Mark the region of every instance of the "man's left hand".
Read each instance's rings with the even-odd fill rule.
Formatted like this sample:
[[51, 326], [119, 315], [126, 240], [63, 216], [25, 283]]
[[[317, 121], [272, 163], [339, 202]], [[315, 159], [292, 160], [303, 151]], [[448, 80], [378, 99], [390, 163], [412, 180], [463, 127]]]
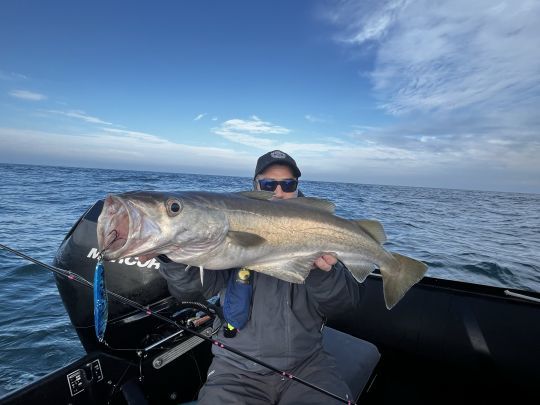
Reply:
[[315, 267], [327, 272], [331, 270], [333, 265], [337, 263], [337, 259], [336, 257], [332, 255], [327, 254], [318, 258], [314, 263]]

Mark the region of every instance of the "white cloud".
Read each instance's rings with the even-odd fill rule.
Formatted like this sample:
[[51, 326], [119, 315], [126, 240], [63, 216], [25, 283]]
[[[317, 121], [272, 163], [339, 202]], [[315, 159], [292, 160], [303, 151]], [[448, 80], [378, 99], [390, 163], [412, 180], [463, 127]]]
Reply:
[[[27, 151], [29, 145], [33, 145], [32, 151], [37, 151], [45, 156], [63, 154], [74, 156], [88, 155], [88, 151], [99, 151], [96, 157], [116, 159], [120, 156], [122, 160], [145, 157], [151, 158], [159, 156], [159, 161], [179, 162], [202, 165], [204, 161], [209, 162], [219, 158], [220, 166], [225, 167], [233, 160], [237, 165], [243, 157], [249, 159], [245, 162], [251, 170], [251, 166], [262, 152], [257, 151], [256, 156], [238, 151], [237, 148], [224, 148], [187, 145], [171, 141], [149, 133], [112, 128], [102, 128], [97, 131], [82, 134], [58, 133], [8, 128], [0, 128], [0, 140], [6, 147], [5, 154], [20, 153]], [[341, 160], [343, 156], [355, 156], [350, 163], [372, 161], [387, 161], [387, 159], [416, 159], [411, 155], [398, 149], [380, 146], [368, 148], [351, 144], [335, 143], [311, 143], [279, 142], [263, 139], [263, 145], [252, 145], [259, 150], [282, 149], [293, 154], [300, 161], [314, 161], [319, 168], [329, 159]]]
[[341, 38], [345, 43], [366, 49], [375, 48], [375, 66], [371, 75], [375, 89], [381, 100], [381, 107], [393, 114], [402, 114], [417, 111], [445, 111], [471, 107], [484, 109], [505, 107], [518, 108], [525, 102], [538, 104], [540, 89], [540, 53], [537, 48], [540, 35], [540, 2], [532, 0], [498, 1], [480, 0], [473, 2], [462, 0], [439, 2], [435, 6], [431, 0], [405, 1], [372, 1], [344, 1], [330, 13], [330, 19], [342, 28]]
[[245, 144], [253, 143], [251, 152], [244, 152], [235, 147], [213, 147], [188, 145], [168, 140], [153, 134], [107, 127], [87, 133], [60, 133], [7, 128], [0, 128], [0, 161], [9, 162], [81, 165], [132, 169], [186, 171], [199, 173], [245, 175], [251, 174], [257, 157], [268, 150], [280, 149], [292, 154], [298, 163], [306, 179], [369, 183], [415, 185], [540, 192], [540, 169], [537, 163], [537, 157], [540, 153], [540, 142], [536, 141], [533, 149], [521, 150], [519, 145], [509, 146], [510, 139], [498, 134], [495, 142], [487, 143], [464, 132], [459, 135], [464, 149], [458, 149], [452, 139], [456, 135], [439, 134], [427, 138], [413, 135], [417, 129], [411, 124], [407, 131], [406, 144], [396, 141], [396, 132], [404, 131], [405, 127], [383, 128], [373, 128], [363, 133], [359, 140], [353, 132], [350, 142], [328, 138], [320, 142], [306, 143], [274, 140], [264, 137], [262, 147], [259, 139], [238, 139]]
[[215, 133], [230, 141], [254, 148], [266, 150], [267, 149], [276, 149], [275, 145], [279, 144], [279, 141], [263, 136], [281, 135], [290, 133], [290, 129], [261, 120], [258, 116], [252, 115], [251, 120], [231, 119], [224, 122], [218, 127], [211, 129]]
[[388, 31], [397, 20], [400, 10], [406, 6], [410, 1], [406, 0], [392, 0], [388, 1], [380, 0], [366, 0], [362, 1], [348, 0], [340, 2], [338, 7], [328, 11], [327, 17], [333, 22], [341, 26], [343, 30], [338, 40], [351, 45], [361, 45], [369, 41], [378, 41], [385, 37]]
[[169, 144], [170, 142], [164, 139], [154, 135], [146, 133], [135, 131], [126, 130], [113, 128], [108, 128], [104, 127], [106, 128], [102, 128], [103, 131], [110, 134], [114, 134], [114, 136], [128, 137], [132, 140], [142, 141], [157, 144]]
[[318, 117], [308, 114], [303, 117], [308, 121], [314, 123], [322, 123], [326, 122], [326, 120], [322, 118]]
[[200, 113], [202, 114], [198, 114], [194, 119], [194, 121], [198, 121], [202, 119], [203, 117], [207, 115], [207, 113]]
[[202, 173], [217, 172], [226, 168], [231, 173], [251, 173], [256, 157], [247, 153], [228, 148], [188, 145], [170, 141], [155, 135], [141, 132], [107, 128], [85, 133], [52, 132], [0, 127], [0, 162], [16, 162], [83, 165], [125, 168], [164, 170], [180, 170], [188, 168]]
[[232, 132], [223, 131], [217, 130], [216, 133], [222, 136], [229, 141], [253, 148], [265, 150], [276, 149], [278, 148], [275, 145], [279, 144], [274, 140], [255, 136], [247, 134]]
[[28, 79], [28, 77], [22, 74], [17, 73], [13, 72], [7, 72], [0, 70], [0, 80], [12, 81], [19, 80], [24, 80]]
[[9, 94], [13, 97], [25, 100], [34, 101], [39, 101], [47, 99], [47, 96], [42, 94], [25, 90], [14, 90], [9, 93]]
[[47, 110], [48, 113], [57, 114], [69, 117], [78, 119], [88, 123], [104, 125], [113, 125], [113, 123], [105, 121], [101, 119], [87, 114], [83, 111], [79, 110], [70, 110], [66, 111], [56, 110]]
[[[448, 0], [435, 3], [430, 0], [403, 1], [346, 0], [330, 5], [325, 17], [338, 27], [338, 42], [353, 52], [372, 71], [362, 73], [371, 80], [374, 95], [383, 111], [393, 116], [391, 124], [377, 128], [358, 125], [349, 135], [349, 139], [367, 147], [394, 148], [410, 152], [418, 157], [418, 170], [409, 172], [412, 185], [415, 178], [441, 182], [441, 186], [460, 185], [449, 173], [461, 176], [463, 185], [474, 180], [478, 189], [517, 189], [521, 186], [540, 191], [540, 179], [540, 168], [537, 157], [540, 153], [540, 116], [537, 109], [540, 104], [540, 53], [537, 48], [540, 35], [540, 2], [529, 0], [502, 1], [480, 0], [472, 2], [464, 0]], [[407, 171], [400, 163], [394, 175], [397, 181]], [[386, 169], [380, 166], [378, 174]]]
[[232, 133], [264, 134], [286, 134], [291, 131], [287, 128], [264, 121], [253, 115], [251, 120], [233, 119], [223, 122], [219, 128], [215, 128], [214, 132], [221, 135]]

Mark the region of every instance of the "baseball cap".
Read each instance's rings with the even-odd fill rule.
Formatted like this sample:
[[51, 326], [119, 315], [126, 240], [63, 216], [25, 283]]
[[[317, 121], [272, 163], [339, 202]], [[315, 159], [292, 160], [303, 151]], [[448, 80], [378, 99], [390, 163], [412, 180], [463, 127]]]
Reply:
[[292, 170], [294, 177], [298, 178], [301, 176], [301, 172], [298, 167], [294, 159], [287, 154], [279, 150], [274, 150], [263, 155], [258, 159], [255, 171], [254, 178], [259, 174], [263, 172], [270, 166], [274, 164], [281, 164], [289, 166]]

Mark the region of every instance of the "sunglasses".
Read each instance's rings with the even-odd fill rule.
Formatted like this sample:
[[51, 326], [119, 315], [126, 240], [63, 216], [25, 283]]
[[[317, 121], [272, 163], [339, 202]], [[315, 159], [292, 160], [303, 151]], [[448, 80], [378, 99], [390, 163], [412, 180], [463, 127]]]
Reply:
[[279, 180], [263, 179], [259, 179], [258, 182], [261, 190], [266, 191], [275, 191], [278, 185], [280, 185], [283, 192], [293, 192], [297, 190], [298, 180], [292, 179]]

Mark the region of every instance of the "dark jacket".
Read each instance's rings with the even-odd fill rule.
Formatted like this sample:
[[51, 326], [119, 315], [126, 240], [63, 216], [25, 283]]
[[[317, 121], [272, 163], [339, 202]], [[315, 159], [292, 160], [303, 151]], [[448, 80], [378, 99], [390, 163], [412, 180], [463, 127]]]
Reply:
[[[305, 284], [293, 284], [259, 273], [253, 272], [253, 290], [251, 316], [244, 328], [233, 338], [225, 338], [221, 329], [218, 338], [228, 345], [283, 370], [291, 370], [315, 352], [322, 349], [322, 329], [324, 318], [357, 307], [361, 298], [358, 284], [343, 264], [339, 261], [329, 273], [315, 268], [305, 280]], [[171, 295], [181, 299], [200, 292], [208, 299], [219, 292], [222, 305], [231, 270], [205, 270], [202, 286], [198, 267], [184, 271], [185, 266], [174, 263], [166, 263], [160, 267], [160, 273], [166, 278]], [[266, 368], [218, 347], [213, 345], [213, 354], [241, 368], [266, 374], [270, 372]]]

